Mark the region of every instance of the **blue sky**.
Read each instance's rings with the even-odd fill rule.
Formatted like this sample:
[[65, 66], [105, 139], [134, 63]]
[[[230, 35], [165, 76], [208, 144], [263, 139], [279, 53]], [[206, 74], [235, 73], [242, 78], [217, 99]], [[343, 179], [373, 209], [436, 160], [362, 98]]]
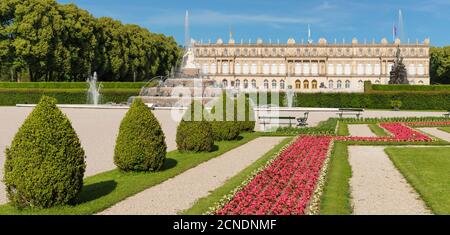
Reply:
[[190, 34], [193, 39], [206, 41], [216, 41], [219, 37], [227, 41], [231, 30], [236, 41], [253, 42], [259, 37], [268, 42], [270, 38], [273, 43], [279, 41], [285, 43], [288, 38], [292, 37], [299, 43], [302, 38], [307, 39], [307, 25], [310, 24], [313, 40], [324, 37], [330, 42], [343, 42], [350, 42], [352, 37], [356, 37], [361, 42], [371, 42], [373, 38], [377, 43], [384, 37], [392, 41], [392, 26], [394, 22], [398, 25], [398, 10], [402, 9], [405, 41], [409, 38], [412, 43], [417, 39], [421, 42], [426, 37], [430, 37], [431, 44], [435, 46], [450, 45], [450, 0], [328, 0], [324, 1], [300, 0], [224, 0], [220, 1], [206, 0], [146, 0], [57, 0], [61, 3], [74, 3], [80, 7], [87, 10], [97, 17], [106, 16], [120, 20], [125, 23], [137, 24], [152, 31], [174, 36], [181, 45], [184, 41], [184, 19], [185, 11], [189, 9], [190, 19]]

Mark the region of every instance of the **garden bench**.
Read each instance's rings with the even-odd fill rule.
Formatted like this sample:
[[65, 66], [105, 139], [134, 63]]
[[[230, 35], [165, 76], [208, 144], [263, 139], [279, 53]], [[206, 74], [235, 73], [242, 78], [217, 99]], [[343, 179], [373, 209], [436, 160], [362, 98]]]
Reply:
[[442, 114], [445, 116], [443, 117], [447, 117], [447, 119], [450, 115], [450, 110], [448, 110], [447, 113]]
[[301, 117], [297, 118], [297, 126], [304, 126], [309, 125], [306, 122], [308, 118], [309, 112], [305, 112], [303, 117]]
[[359, 118], [364, 110], [363, 109], [355, 108], [339, 108], [339, 112], [335, 114], [339, 115], [339, 118], [343, 118], [344, 115], [355, 115], [357, 119], [358, 118]]

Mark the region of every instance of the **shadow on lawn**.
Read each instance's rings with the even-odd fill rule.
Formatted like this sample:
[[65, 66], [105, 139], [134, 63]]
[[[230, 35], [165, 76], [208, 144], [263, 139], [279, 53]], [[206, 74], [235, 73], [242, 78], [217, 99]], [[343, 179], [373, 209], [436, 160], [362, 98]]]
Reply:
[[76, 204], [80, 204], [95, 200], [110, 193], [116, 188], [117, 184], [117, 182], [113, 180], [107, 180], [109, 181], [104, 181], [92, 184], [86, 185], [83, 187], [78, 198], [76, 202]]
[[176, 166], [178, 162], [178, 161], [172, 158], [166, 158], [163, 165], [160, 170], [161, 171], [170, 169]]

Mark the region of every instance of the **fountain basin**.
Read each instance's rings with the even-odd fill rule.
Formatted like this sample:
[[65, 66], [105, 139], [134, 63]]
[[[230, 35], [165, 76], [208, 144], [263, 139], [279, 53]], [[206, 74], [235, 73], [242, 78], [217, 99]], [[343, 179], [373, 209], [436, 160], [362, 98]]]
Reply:
[[[88, 109], [128, 109], [129, 107], [129, 105], [121, 104], [113, 105], [115, 104], [102, 104], [98, 105], [82, 104], [57, 104], [57, 107], [62, 108], [69, 108]], [[37, 105], [35, 104], [16, 104], [16, 107], [34, 107]]]

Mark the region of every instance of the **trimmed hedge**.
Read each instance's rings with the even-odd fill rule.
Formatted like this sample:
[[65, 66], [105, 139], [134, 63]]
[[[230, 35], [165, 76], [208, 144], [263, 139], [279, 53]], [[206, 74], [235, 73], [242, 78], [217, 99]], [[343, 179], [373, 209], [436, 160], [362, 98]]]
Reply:
[[301, 134], [318, 135], [336, 135], [336, 130], [338, 122], [338, 118], [330, 118], [326, 120], [319, 122], [319, 124], [315, 127], [306, 127], [302, 128], [292, 127], [283, 127], [277, 128], [276, 132], [274, 132], [275, 134], [288, 135], [297, 135]]
[[[86, 82], [0, 82], [0, 88], [13, 88], [28, 89], [32, 88], [49, 89], [87, 89], [90, 85]], [[144, 86], [147, 82], [99, 82], [96, 84], [101, 84], [102, 88], [109, 89], [114, 88], [135, 89], [139, 89]]]
[[[87, 101], [87, 89], [41, 89], [33, 88], [29, 89], [19, 88], [12, 88], [10, 89], [0, 88], [0, 106], [13, 106], [17, 104], [34, 104], [38, 103], [42, 96], [49, 96], [57, 99], [59, 103], [66, 104], [85, 104]], [[138, 95], [141, 89], [101, 89], [102, 103], [106, 103], [110, 102], [117, 103], [127, 102], [129, 97]]]
[[406, 85], [403, 84], [399, 85], [371, 85], [371, 89], [375, 91], [446, 91], [450, 92], [450, 85]]
[[181, 121], [177, 128], [176, 141], [178, 150], [184, 152], [182, 151], [205, 152], [209, 152], [213, 150], [214, 142], [212, 128], [211, 123], [207, 121], [187, 121], [181, 120]]
[[238, 138], [240, 133], [240, 127], [241, 127], [239, 122], [229, 121], [211, 121], [212, 132], [213, 134], [213, 139], [217, 141], [226, 140], [234, 140]]
[[35, 108], [26, 119], [15, 136], [12, 142], [11, 147], [6, 149], [6, 159], [4, 169], [4, 181], [10, 202], [15, 206], [19, 208], [47, 208], [58, 205], [62, 205], [70, 203], [74, 201], [83, 186], [83, 176], [86, 168], [85, 159], [85, 154], [77, 135], [69, 120], [56, 106], [56, 99], [44, 96]]
[[141, 99], [135, 99], [127, 112], [120, 125], [119, 133], [116, 142], [114, 157], [114, 162], [118, 168], [124, 171], [158, 171], [164, 163], [167, 148], [164, 134], [158, 121], [148, 107], [143, 103]]

